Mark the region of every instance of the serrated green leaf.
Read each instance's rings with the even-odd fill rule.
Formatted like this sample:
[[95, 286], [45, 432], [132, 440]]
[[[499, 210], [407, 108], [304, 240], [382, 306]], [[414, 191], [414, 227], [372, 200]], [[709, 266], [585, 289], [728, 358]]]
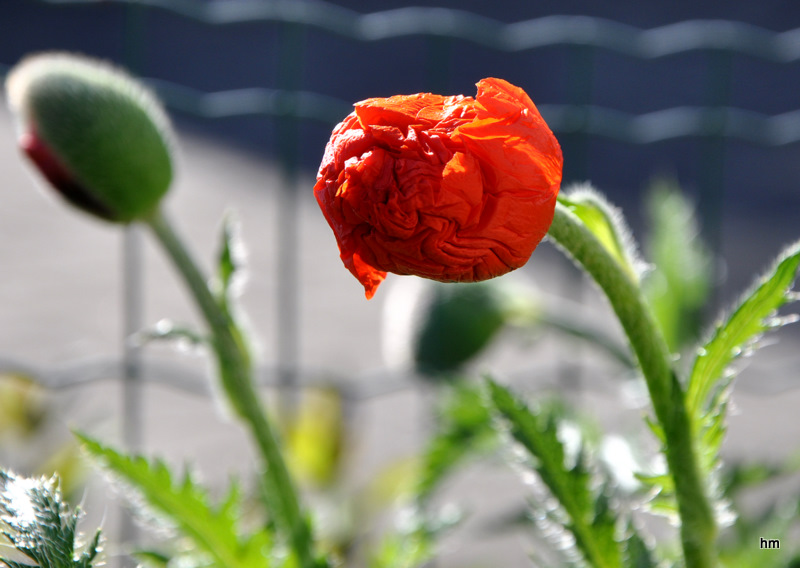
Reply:
[[160, 461], [150, 462], [143, 458], [124, 455], [82, 434], [76, 434], [89, 454], [138, 492], [156, 512], [172, 521], [195, 545], [197, 549], [207, 552], [219, 568], [262, 568], [269, 565], [269, 559], [263, 554], [271, 540], [267, 535], [258, 533], [249, 539], [240, 537], [237, 530], [237, 519], [230, 495], [222, 507], [215, 509], [210, 505], [207, 491], [192, 480], [188, 474], [180, 481], [176, 481], [166, 464]]
[[718, 452], [724, 435], [724, 422], [727, 405], [727, 388], [733, 376], [729, 368], [732, 362], [742, 354], [753, 347], [755, 341], [766, 332], [777, 328], [788, 320], [774, 317], [778, 309], [793, 299], [791, 288], [800, 265], [800, 241], [789, 247], [781, 254], [773, 268], [767, 272], [743, 298], [738, 306], [725, 321], [718, 324], [710, 338], [698, 352], [693, 365], [686, 391], [686, 404], [694, 430], [701, 446], [700, 455], [705, 472], [709, 474], [716, 468]]
[[567, 464], [564, 443], [558, 438], [557, 418], [551, 413], [530, 408], [504, 387], [490, 380], [487, 384], [491, 408], [507, 426], [510, 434], [530, 455], [533, 467], [544, 485], [560, 504], [567, 519], [563, 528], [573, 534], [576, 546], [588, 564], [594, 567], [617, 568], [622, 567], [622, 551], [616, 536], [617, 514], [612, 510], [604, 491], [595, 491], [592, 476], [584, 461], [583, 451], [579, 452], [574, 465]]
[[57, 477], [26, 478], [0, 470], [0, 532], [20, 555], [33, 560], [32, 564], [8, 557], [0, 551], [0, 564], [12, 568], [23, 568], [29, 566], [37, 566], [41, 568], [90, 568], [100, 552], [100, 531], [96, 532], [93, 539], [79, 552], [80, 546], [76, 544], [76, 528], [81, 515], [80, 510], [73, 511], [62, 499]]
[[672, 476], [666, 473], [662, 474], [654, 474], [634, 473], [635, 477], [644, 484], [650, 486], [661, 488], [666, 492], [671, 492], [673, 489], [673, 483]]
[[436, 432], [428, 444], [422, 459], [420, 481], [417, 487], [417, 498], [422, 502], [426, 501], [447, 476], [470, 456], [483, 450], [494, 437], [491, 425], [491, 418], [480, 391], [477, 387], [464, 383], [454, 384], [441, 408]]
[[670, 349], [675, 352], [698, 339], [701, 330], [703, 310], [711, 290], [711, 256], [699, 236], [699, 229], [694, 207], [682, 193], [676, 183], [665, 179], [659, 179], [652, 184], [647, 197], [647, 208], [649, 220], [648, 258], [654, 264], [643, 283], [643, 289]]
[[800, 261], [800, 241], [787, 248], [781, 256], [773, 269], [769, 271], [743, 299], [740, 304], [725, 321], [718, 325], [710, 338], [698, 352], [690, 376], [686, 397], [687, 405], [691, 413], [696, 416], [704, 413], [704, 406], [709, 396], [715, 388], [719, 387], [730, 364], [748, 347], [765, 332], [776, 328], [780, 322], [768, 321], [779, 308], [791, 300], [790, 290], [795, 279]]
[[638, 258], [633, 239], [621, 213], [613, 206], [598, 192], [587, 185], [577, 187], [560, 194], [558, 200], [580, 219], [622, 268], [633, 282], [638, 282], [641, 263]]
[[434, 515], [428, 514], [418, 507], [401, 512], [404, 518], [398, 530], [388, 533], [379, 544], [375, 551], [370, 557], [368, 564], [369, 568], [412, 568], [425, 566], [433, 557], [434, 547], [437, 537], [460, 522], [460, 516], [444, 511]]

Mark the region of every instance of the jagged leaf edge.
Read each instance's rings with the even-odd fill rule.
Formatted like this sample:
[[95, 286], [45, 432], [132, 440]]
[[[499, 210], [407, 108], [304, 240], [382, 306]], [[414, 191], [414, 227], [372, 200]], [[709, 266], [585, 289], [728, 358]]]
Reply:
[[[271, 539], [260, 538], [258, 533], [245, 537], [238, 535], [234, 510], [230, 503], [232, 491], [225, 503], [216, 509], [210, 505], [207, 490], [196, 483], [187, 472], [181, 481], [176, 481], [169, 467], [161, 460], [149, 461], [141, 456], [128, 456], [100, 443], [85, 434], [76, 432], [76, 436], [86, 451], [106, 469], [141, 496], [156, 512], [170, 520], [201, 549], [205, 551], [225, 568], [255, 568], [251, 547], [256, 543], [260, 547]], [[262, 563], [267, 559], [261, 555]]]
[[[486, 399], [499, 424], [498, 429], [507, 433], [534, 458], [534, 467], [540, 479], [558, 502], [567, 518], [561, 524], [563, 528], [571, 533], [581, 554], [588, 564], [597, 567], [622, 567], [622, 552], [620, 543], [616, 536], [618, 521], [618, 512], [611, 507], [605, 488], [598, 492], [593, 489], [591, 472], [585, 467], [585, 451], [582, 447], [572, 468], [565, 464], [565, 448], [557, 436], [555, 418], [552, 414], [536, 415], [531, 407], [508, 389], [491, 379], [486, 379], [487, 392]], [[548, 437], [540, 440], [556, 452], [553, 456], [546, 457], [531, 435]], [[556, 480], [563, 477], [569, 481], [565, 486]], [[559, 520], [554, 516], [550, 516], [553, 521]], [[602, 540], [594, 542], [599, 535]], [[558, 464], [551, 463], [553, 457]]]
[[756, 342], [764, 333], [775, 331], [791, 319], [773, 317], [779, 308], [798, 298], [791, 290], [800, 266], [800, 240], [785, 248], [773, 264], [742, 297], [727, 317], [720, 320], [702, 347], [698, 349], [687, 384], [686, 404], [700, 448], [700, 457], [706, 473], [712, 474], [719, 464], [718, 454], [725, 432], [725, 421], [730, 385], [735, 374], [731, 369], [732, 363], [744, 353], [756, 348]]

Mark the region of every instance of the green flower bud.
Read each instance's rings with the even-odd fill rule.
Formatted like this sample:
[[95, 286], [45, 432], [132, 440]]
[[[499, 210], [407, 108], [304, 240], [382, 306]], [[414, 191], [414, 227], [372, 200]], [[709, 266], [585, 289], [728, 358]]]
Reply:
[[434, 377], [456, 372], [481, 352], [494, 339], [509, 317], [506, 296], [501, 287], [491, 282], [452, 284], [434, 286], [433, 296], [424, 314], [416, 338], [413, 355], [416, 369], [425, 376]]
[[172, 134], [169, 121], [161, 105], [153, 95], [126, 73], [104, 62], [65, 53], [47, 53], [26, 58], [11, 70], [6, 83], [7, 101], [21, 124], [20, 146], [45, 177], [67, 201], [85, 211], [110, 221], [125, 223], [144, 218], [156, 209], [172, 180]]

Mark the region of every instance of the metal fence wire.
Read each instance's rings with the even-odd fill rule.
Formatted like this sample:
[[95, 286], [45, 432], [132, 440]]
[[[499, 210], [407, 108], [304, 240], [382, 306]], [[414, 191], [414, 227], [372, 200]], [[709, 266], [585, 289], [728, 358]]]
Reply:
[[[299, 127], [310, 120], [332, 126], [351, 110], [351, 102], [303, 88], [302, 77], [304, 35], [325, 32], [352, 42], [376, 42], [408, 36], [429, 37], [427, 56], [431, 85], [446, 83], [446, 53], [454, 41], [468, 42], [486, 50], [512, 53], [556, 47], [567, 51], [571, 78], [567, 104], [538, 105], [548, 124], [570, 150], [571, 179], [584, 177], [587, 158], [586, 143], [593, 136], [639, 145], [692, 137], [700, 138], [703, 168], [700, 176], [699, 211], [715, 248], [721, 220], [726, 143], [735, 139], [766, 147], [784, 146], [800, 142], [800, 109], [772, 116], [729, 107], [731, 57], [742, 55], [780, 64], [800, 62], [800, 29], [779, 33], [732, 21], [686, 21], [646, 30], [592, 17], [554, 16], [512, 23], [503, 23], [465, 11], [441, 8], [405, 8], [362, 15], [326, 2], [238, 0], [38, 0], [61, 10], [82, 9], [118, 4], [124, 7], [125, 62], [137, 74], [147, 78], [141, 55], [148, 32], [148, 12], [160, 11], [213, 28], [237, 24], [268, 25], [277, 27], [279, 65], [274, 88], [257, 87], [207, 92], [163, 80], [146, 80], [171, 110], [210, 120], [246, 116], [264, 116], [274, 120], [277, 150], [283, 178], [276, 238], [280, 255], [278, 271], [277, 357], [278, 383], [291, 386], [298, 382], [296, 229], [297, 203], [296, 181], [300, 164]], [[655, 60], [689, 52], [708, 53], [706, 106], [680, 106], [639, 114], [630, 114], [593, 104], [591, 75], [596, 54], [607, 52], [641, 60]], [[0, 359], [0, 368], [22, 370], [54, 388], [109, 376], [108, 368], [120, 369], [119, 376], [133, 388], [144, 377], [141, 352], [126, 341], [123, 362], [108, 360], [47, 372], [24, 362]], [[136, 228], [129, 230], [123, 246], [125, 337], [142, 327], [141, 245]], [[139, 445], [141, 412], [134, 391], [126, 393], [125, 436], [132, 447]], [[173, 376], [175, 386], [188, 388], [197, 382], [181, 379], [180, 370], [170, 369], [155, 374]], [[344, 393], [355, 398], [371, 395], [372, 391]], [[0, 67], [3, 74], [11, 61]]]

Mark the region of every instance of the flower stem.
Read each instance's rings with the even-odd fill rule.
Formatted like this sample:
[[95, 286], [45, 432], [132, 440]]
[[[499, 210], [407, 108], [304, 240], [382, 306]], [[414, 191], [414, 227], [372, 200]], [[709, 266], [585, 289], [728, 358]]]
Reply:
[[300, 568], [310, 568], [314, 566], [310, 528], [303, 514], [296, 489], [291, 478], [280, 450], [279, 443], [255, 388], [248, 350], [238, 329], [228, 313], [222, 309], [190, 254], [162, 212], [158, 211], [147, 219], [147, 223], [175, 265], [191, 292], [211, 331], [212, 346], [216, 356], [219, 374], [224, 391], [233, 408], [249, 427], [264, 460], [263, 483], [271, 511], [278, 526], [287, 532], [290, 544], [296, 555]]
[[657, 420], [664, 433], [666, 459], [674, 484], [681, 524], [681, 539], [686, 568], [710, 568], [718, 565], [715, 547], [717, 527], [701, 473], [682, 387], [672, 367], [669, 350], [637, 283], [634, 282], [591, 232], [566, 206], [559, 202], [556, 206], [554, 218], [548, 236], [590, 274], [608, 298], [635, 352], [646, 382]]

